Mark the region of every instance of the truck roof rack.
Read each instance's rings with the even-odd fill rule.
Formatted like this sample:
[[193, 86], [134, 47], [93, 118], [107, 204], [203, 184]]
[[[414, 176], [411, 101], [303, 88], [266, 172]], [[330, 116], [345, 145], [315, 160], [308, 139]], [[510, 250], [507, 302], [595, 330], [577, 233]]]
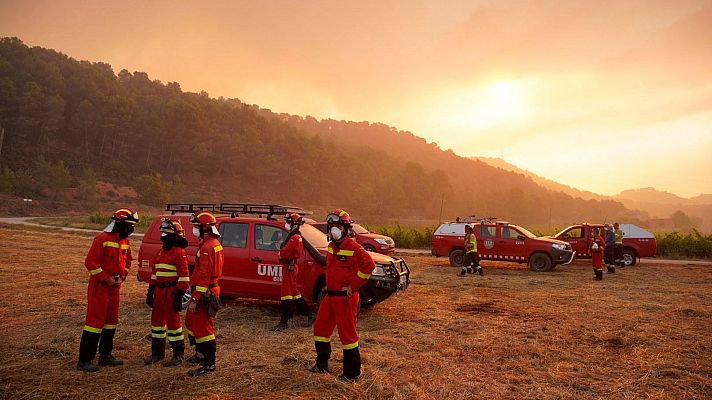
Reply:
[[273, 215], [294, 212], [303, 215], [311, 215], [312, 211], [306, 211], [302, 208], [298, 207], [272, 204], [231, 203], [168, 203], [165, 210], [174, 213], [179, 212], [193, 212], [201, 210], [207, 210], [216, 213], [229, 213], [233, 218], [242, 214], [257, 215], [261, 218], [263, 215], [269, 220]]
[[474, 214], [469, 216], [463, 217], [457, 217], [455, 222], [458, 223], [488, 223], [497, 222], [497, 217], [477, 217]]

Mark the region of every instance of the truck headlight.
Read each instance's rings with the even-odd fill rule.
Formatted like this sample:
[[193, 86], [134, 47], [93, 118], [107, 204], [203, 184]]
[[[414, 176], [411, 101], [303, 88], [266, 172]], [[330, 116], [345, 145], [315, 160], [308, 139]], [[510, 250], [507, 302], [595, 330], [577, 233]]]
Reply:
[[376, 265], [374, 269], [371, 274], [373, 276], [385, 276], [385, 272], [382, 266]]
[[564, 244], [554, 243], [553, 242], [552, 247], [555, 249], [563, 251], [567, 250], [567, 245]]
[[373, 239], [378, 243], [384, 245], [389, 245], [388, 240], [379, 238], [375, 238], [377, 239]]

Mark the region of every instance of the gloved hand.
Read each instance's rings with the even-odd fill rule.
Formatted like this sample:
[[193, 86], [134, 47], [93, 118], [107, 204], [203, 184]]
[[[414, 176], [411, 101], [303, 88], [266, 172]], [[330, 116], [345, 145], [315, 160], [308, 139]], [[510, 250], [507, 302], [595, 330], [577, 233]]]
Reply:
[[152, 309], [154, 297], [154, 289], [155, 289], [154, 285], [148, 285], [146, 296], [146, 300], [145, 301], [147, 305]]
[[182, 304], [182, 300], [185, 293], [185, 292], [179, 289], [178, 289], [173, 292], [173, 298], [172, 307], [174, 312], [181, 312], [183, 308]]

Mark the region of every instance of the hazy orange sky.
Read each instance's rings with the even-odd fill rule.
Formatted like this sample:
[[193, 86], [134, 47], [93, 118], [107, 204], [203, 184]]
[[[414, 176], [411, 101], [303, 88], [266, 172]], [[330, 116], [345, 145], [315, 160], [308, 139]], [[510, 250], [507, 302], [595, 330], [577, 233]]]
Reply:
[[603, 194], [614, 194], [625, 189], [651, 186], [687, 197], [712, 191], [712, 0], [611, 1], [344, 1], [20, 1], [0, 0], [0, 36], [17, 36], [27, 44], [57, 49], [73, 58], [109, 62], [116, 70], [145, 71], [154, 79], [179, 82], [185, 91], [207, 91], [212, 96], [234, 97], [279, 112], [345, 120], [381, 122], [410, 131], [461, 155], [503, 156], [507, 161], [559, 182]]

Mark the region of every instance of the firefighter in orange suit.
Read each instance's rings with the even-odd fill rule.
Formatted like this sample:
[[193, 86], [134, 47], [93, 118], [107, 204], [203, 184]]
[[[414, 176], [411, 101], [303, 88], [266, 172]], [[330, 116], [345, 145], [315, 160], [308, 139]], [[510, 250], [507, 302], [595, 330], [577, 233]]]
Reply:
[[352, 238], [352, 222], [348, 213], [340, 209], [328, 215], [326, 220], [331, 241], [327, 247], [326, 276], [326, 295], [321, 302], [314, 327], [314, 335], [316, 354], [316, 364], [309, 370], [318, 373], [329, 373], [328, 362], [331, 353], [330, 338], [336, 325], [343, 348], [343, 373], [338, 378], [348, 381], [355, 381], [361, 373], [361, 362], [359, 350], [359, 340], [356, 327], [359, 298], [359, 288], [366, 283], [375, 267], [374, 262], [365, 249]]
[[596, 280], [602, 280], [603, 266], [603, 258], [605, 247], [605, 242], [601, 235], [598, 228], [594, 228], [592, 231], [591, 248], [592, 260], [592, 264]]
[[279, 258], [282, 263], [282, 282], [280, 294], [282, 311], [282, 315], [279, 323], [272, 328], [272, 331], [282, 331], [288, 328], [288, 321], [292, 318], [295, 305], [300, 314], [307, 315], [309, 325], [313, 324], [315, 319], [315, 315], [309, 308], [302, 296], [297, 286], [297, 280], [299, 268], [298, 262], [301, 257], [303, 249], [302, 239], [299, 228], [304, 222], [302, 217], [296, 213], [287, 213], [285, 216], [285, 228], [289, 232], [279, 252]]
[[163, 366], [176, 366], [182, 363], [185, 347], [181, 321], [182, 301], [183, 295], [189, 287], [189, 272], [187, 255], [185, 249], [188, 245], [183, 228], [179, 221], [165, 218], [161, 221], [160, 227], [162, 247], [158, 252], [153, 260], [152, 273], [146, 300], [147, 304], [152, 307], [151, 318], [151, 334], [152, 338], [151, 355], [144, 360], [145, 365], [157, 363], [165, 357], [165, 342], [167, 337], [173, 352], [172, 358]]
[[194, 377], [215, 371], [215, 363], [216, 345], [214, 323], [215, 317], [219, 304], [220, 289], [218, 283], [222, 273], [224, 255], [222, 246], [217, 239], [220, 235], [217, 229], [215, 216], [210, 211], [199, 211], [190, 216], [190, 222], [193, 226], [193, 234], [200, 239], [196, 256], [196, 264], [190, 278], [192, 292], [186, 315], [186, 331], [189, 337], [190, 344], [195, 346], [196, 354], [187, 360], [194, 364], [202, 364], [201, 366], [188, 372], [189, 376]]
[[85, 323], [80, 342], [79, 357], [77, 369], [87, 372], [96, 372], [99, 368], [92, 363], [97, 351], [97, 345], [99, 352], [98, 366], [112, 366], [123, 365], [123, 361], [112, 357], [113, 340], [118, 322], [120, 294], [120, 286], [127, 276], [131, 265], [132, 259], [129, 237], [139, 221], [138, 214], [129, 208], [122, 208], [115, 211], [111, 217], [112, 221], [93, 241], [85, 260], [85, 265], [90, 275], [87, 293], [88, 300]]

